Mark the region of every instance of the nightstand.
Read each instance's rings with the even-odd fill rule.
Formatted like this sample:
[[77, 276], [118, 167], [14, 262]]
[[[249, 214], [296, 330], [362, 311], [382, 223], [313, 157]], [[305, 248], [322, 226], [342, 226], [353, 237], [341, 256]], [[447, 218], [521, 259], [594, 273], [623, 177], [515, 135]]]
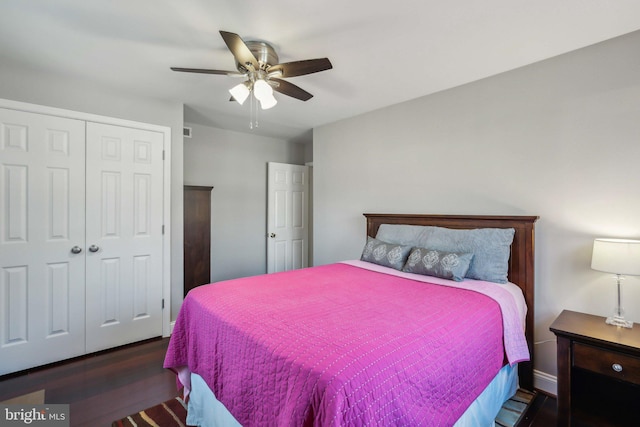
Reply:
[[631, 330], [605, 324], [605, 318], [597, 316], [565, 310], [558, 317], [549, 328], [557, 336], [558, 426], [627, 426], [640, 424], [640, 324], [635, 324]]

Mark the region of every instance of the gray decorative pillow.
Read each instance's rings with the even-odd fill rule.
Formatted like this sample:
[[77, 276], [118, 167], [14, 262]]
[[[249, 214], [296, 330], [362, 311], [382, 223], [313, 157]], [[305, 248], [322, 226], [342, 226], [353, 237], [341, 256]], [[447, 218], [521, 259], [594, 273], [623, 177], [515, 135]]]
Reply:
[[473, 279], [502, 283], [507, 283], [508, 265], [510, 254], [510, 248], [515, 232], [513, 228], [502, 229], [494, 228], [489, 228], [462, 230], [434, 227], [429, 239], [429, 247], [445, 251], [468, 253], [473, 253], [474, 256], [466, 276]]
[[405, 246], [381, 241], [374, 238], [368, 237], [367, 242], [362, 253], [361, 260], [400, 270], [402, 270], [412, 246]]
[[463, 281], [468, 270], [473, 257], [473, 253], [460, 253], [441, 251], [433, 249], [421, 248], [413, 248], [410, 253], [406, 263], [402, 270], [406, 272], [437, 277], [457, 281]]
[[389, 224], [382, 224], [376, 237], [389, 242], [416, 247], [426, 247], [444, 251], [460, 253], [473, 253], [473, 259], [465, 277], [474, 279], [502, 283], [507, 283], [508, 264], [510, 253], [510, 247], [516, 231], [512, 228], [453, 229], [431, 226], [416, 226]]

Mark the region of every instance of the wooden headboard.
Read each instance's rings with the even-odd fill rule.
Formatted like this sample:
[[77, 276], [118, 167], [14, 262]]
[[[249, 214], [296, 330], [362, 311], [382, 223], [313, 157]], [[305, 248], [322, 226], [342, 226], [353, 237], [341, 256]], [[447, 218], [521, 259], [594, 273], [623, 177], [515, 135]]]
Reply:
[[509, 281], [517, 285], [522, 289], [528, 309], [526, 317], [526, 337], [532, 361], [519, 364], [519, 373], [520, 387], [533, 391], [533, 365], [534, 297], [534, 225], [539, 216], [491, 216], [469, 215], [434, 215], [392, 214], [373, 214], [365, 213], [364, 215], [367, 219], [367, 235], [375, 238], [380, 224], [399, 224], [429, 226], [435, 226], [458, 229], [495, 228], [515, 228], [515, 233], [511, 248], [508, 277]]

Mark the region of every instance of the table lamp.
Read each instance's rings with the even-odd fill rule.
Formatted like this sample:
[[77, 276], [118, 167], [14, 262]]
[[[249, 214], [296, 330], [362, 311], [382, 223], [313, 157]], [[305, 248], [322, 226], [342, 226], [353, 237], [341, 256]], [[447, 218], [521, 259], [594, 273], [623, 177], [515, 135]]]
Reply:
[[628, 328], [632, 328], [633, 322], [624, 319], [624, 311], [621, 305], [621, 298], [620, 283], [622, 279], [621, 275], [640, 275], [640, 240], [598, 238], [594, 240], [592, 256], [591, 269], [615, 274], [617, 281], [617, 305], [615, 309], [614, 314], [606, 319], [607, 324]]

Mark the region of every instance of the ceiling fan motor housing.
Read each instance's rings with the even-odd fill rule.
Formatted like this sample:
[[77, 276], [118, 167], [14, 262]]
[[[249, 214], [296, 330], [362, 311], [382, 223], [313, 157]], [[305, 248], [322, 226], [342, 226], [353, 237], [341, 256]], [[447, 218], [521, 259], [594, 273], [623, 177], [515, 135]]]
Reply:
[[[279, 63], [279, 58], [273, 46], [263, 41], [245, 41], [246, 45], [259, 63], [260, 69], [265, 70], [269, 66]], [[236, 63], [238, 64], [236, 66], [239, 72], [244, 73], [249, 72], [245, 64]]]

